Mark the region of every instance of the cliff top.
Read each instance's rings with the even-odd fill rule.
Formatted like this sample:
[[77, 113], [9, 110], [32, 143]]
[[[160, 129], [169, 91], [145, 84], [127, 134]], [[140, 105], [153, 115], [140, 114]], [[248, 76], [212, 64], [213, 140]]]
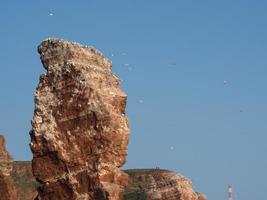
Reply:
[[56, 38], [48, 38], [43, 40], [38, 47], [38, 51], [41, 56], [41, 60], [43, 64], [45, 69], [49, 70], [50, 67], [63, 66], [69, 63], [73, 63], [83, 65], [89, 65], [94, 66], [96, 65], [100, 66], [104, 69], [110, 71], [112, 64], [100, 51], [93, 47], [85, 45], [82, 45], [78, 43]]

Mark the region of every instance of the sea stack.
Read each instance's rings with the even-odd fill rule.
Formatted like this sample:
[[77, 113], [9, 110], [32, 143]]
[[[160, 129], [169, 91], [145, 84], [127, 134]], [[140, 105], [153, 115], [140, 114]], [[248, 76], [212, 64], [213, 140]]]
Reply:
[[127, 96], [121, 89], [119, 79], [112, 72], [112, 63], [94, 48], [58, 39], [46, 39], [37, 47], [40, 57], [46, 72], [40, 76], [40, 81], [35, 94], [35, 109], [32, 121], [31, 140], [30, 146], [33, 153], [32, 167], [34, 176], [40, 185], [36, 199], [41, 200], [122, 200], [124, 189], [128, 182], [128, 176], [119, 169], [126, 162], [129, 134], [128, 122], [125, 112]]

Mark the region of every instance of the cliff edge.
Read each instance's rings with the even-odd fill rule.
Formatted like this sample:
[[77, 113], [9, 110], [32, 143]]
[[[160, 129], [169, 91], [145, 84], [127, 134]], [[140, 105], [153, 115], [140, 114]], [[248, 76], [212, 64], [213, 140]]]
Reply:
[[136, 169], [126, 170], [126, 173], [128, 173], [130, 178], [129, 185], [125, 192], [125, 199], [130, 200], [138, 199], [151, 200], [207, 200], [206, 196], [193, 190], [192, 183], [190, 180], [180, 174], [168, 170], [164, 170], [156, 168], [157, 169]]

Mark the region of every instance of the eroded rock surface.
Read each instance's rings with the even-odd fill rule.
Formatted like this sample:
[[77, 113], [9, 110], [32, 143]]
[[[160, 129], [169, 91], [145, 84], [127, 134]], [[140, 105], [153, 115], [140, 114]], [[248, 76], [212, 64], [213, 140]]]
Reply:
[[3, 200], [17, 200], [17, 194], [15, 186], [10, 176], [10, 172], [12, 171], [12, 158], [6, 149], [5, 140], [5, 139], [1, 134], [0, 136], [0, 199]]
[[41, 185], [38, 190], [38, 199], [46, 200], [50, 199], [87, 200], [118, 200], [122, 199], [124, 187], [128, 184], [128, 176], [119, 169], [125, 162], [127, 151], [129, 132], [127, 119], [125, 115], [126, 99], [126, 95], [121, 91], [119, 79], [111, 72], [111, 62], [106, 59], [100, 52], [93, 48], [57, 39], [47, 39], [40, 44], [38, 48], [43, 65], [47, 72], [40, 77], [40, 81], [35, 96], [35, 110], [32, 122], [31, 141], [31, 149], [33, 153], [33, 173], [37, 180]]
[[139, 199], [154, 200], [207, 200], [206, 196], [193, 190], [191, 181], [183, 176], [174, 172], [166, 170], [155, 169], [147, 170], [148, 169], [140, 170], [127, 170], [127, 172], [130, 176], [129, 186], [125, 192], [125, 199], [134, 200], [137, 196]]

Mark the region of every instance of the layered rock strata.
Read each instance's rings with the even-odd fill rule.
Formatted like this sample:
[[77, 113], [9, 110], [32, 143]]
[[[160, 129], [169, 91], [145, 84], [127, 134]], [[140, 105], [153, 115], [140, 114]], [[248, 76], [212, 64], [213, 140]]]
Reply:
[[181, 175], [171, 171], [165, 170], [155, 169], [150, 170], [127, 170], [127, 173], [129, 173], [130, 177], [129, 187], [127, 189], [125, 193], [125, 198], [131, 200], [129, 199], [134, 199], [139, 196], [140, 199], [153, 200], [207, 200], [206, 196], [193, 190], [192, 183], [190, 180]]
[[41, 185], [38, 190], [38, 195], [37, 199], [46, 200], [50, 199], [87, 200], [118, 200], [122, 199], [124, 187], [128, 184], [128, 176], [119, 169], [126, 161], [129, 133], [128, 122], [125, 115], [126, 95], [121, 91], [119, 79], [111, 72], [112, 64], [96, 49], [62, 40], [54, 39], [47, 39], [40, 44], [38, 48], [46, 73], [41, 75], [39, 84], [35, 94], [35, 110], [32, 122], [31, 141], [30, 146], [33, 153], [33, 174]]
[[10, 176], [10, 174], [12, 170], [12, 158], [6, 149], [5, 143], [5, 139], [1, 134], [0, 136], [0, 199], [3, 200], [17, 200], [17, 193], [16, 188]]

